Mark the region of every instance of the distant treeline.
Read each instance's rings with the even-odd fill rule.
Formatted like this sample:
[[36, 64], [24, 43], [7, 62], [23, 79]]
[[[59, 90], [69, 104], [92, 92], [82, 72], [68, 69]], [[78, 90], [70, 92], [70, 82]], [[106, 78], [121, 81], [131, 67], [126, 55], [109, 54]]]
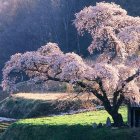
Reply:
[[[0, 3], [0, 78], [2, 77], [1, 70], [3, 68], [4, 64], [9, 58], [13, 54], [19, 52], [23, 52], [31, 50], [34, 50], [50, 41], [58, 43], [62, 50], [66, 52], [73, 51], [85, 57], [89, 55], [86, 49], [92, 40], [88, 34], [83, 37], [79, 36], [73, 24], [74, 17], [75, 19], [74, 14], [82, 9], [83, 7], [91, 5], [95, 5], [96, 2], [101, 2], [102, 0], [1, 0]], [[105, 0], [103, 1], [110, 2], [114, 2], [120, 5], [127, 10], [130, 15], [136, 16], [140, 16], [140, 0]]]

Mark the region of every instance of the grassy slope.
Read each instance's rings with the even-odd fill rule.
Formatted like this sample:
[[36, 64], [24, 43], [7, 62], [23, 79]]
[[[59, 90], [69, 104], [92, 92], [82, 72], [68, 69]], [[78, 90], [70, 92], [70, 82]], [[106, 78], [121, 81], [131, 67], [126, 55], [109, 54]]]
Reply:
[[6, 92], [0, 90], [0, 102], [9, 96], [10, 95]]
[[1, 122], [0, 125], [0, 135], [9, 127], [11, 123], [9, 122]]
[[[84, 108], [83, 104], [80, 99], [79, 101], [73, 100], [73, 97], [76, 95], [71, 95], [72, 97], [68, 96], [68, 94], [60, 93], [62, 94], [30, 94], [32, 93], [28, 94], [27, 93], [25, 94], [19, 94], [13, 95], [0, 102], [0, 116], [2, 117], [15, 118], [19, 119], [23, 118], [36, 117], [44, 116], [52, 114], [57, 114], [63, 112], [67, 112], [73, 109], [74, 110]], [[85, 99], [84, 96], [83, 98]]]
[[[2, 140], [133, 140], [133, 130], [125, 129], [119, 129], [115, 130], [104, 128], [94, 130], [92, 127], [93, 122], [100, 123], [100, 122], [105, 123], [107, 117], [109, 116], [106, 111], [102, 110], [103, 111], [98, 111], [83, 113], [72, 115], [59, 116], [42, 118], [32, 119], [27, 119], [21, 120], [15, 123], [11, 126], [9, 128], [6, 132], [2, 138]], [[125, 122], [126, 120], [127, 112], [126, 108], [122, 107], [120, 111], [123, 116]]]

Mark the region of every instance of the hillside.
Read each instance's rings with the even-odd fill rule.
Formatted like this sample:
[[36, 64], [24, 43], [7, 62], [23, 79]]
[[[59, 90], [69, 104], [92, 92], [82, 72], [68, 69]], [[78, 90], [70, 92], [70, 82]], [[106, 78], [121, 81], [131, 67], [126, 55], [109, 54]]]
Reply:
[[33, 117], [46, 116], [54, 114], [58, 114], [67, 112], [71, 111], [75, 111], [79, 109], [86, 109], [93, 108], [94, 110], [94, 104], [93, 105], [90, 101], [92, 100], [95, 103], [99, 103], [98, 102], [95, 98], [91, 96], [90, 99], [92, 99], [89, 101], [87, 103], [88, 96], [85, 94], [78, 98], [74, 98], [75, 96], [75, 94], [56, 93], [39, 94], [23, 93], [18, 93], [20, 94], [16, 94], [9, 97], [0, 102], [0, 113], [1, 117], [20, 118], [26, 118]]

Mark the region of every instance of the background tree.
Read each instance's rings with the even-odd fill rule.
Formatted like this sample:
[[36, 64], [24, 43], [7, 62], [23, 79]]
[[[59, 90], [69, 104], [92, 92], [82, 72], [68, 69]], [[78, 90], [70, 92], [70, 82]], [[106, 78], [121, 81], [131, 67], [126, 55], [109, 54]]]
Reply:
[[80, 56], [74, 53], [63, 53], [60, 49], [57, 44], [53, 43], [48, 43], [47, 45], [40, 48], [36, 51], [31, 52], [27, 52], [23, 54], [14, 54], [11, 58], [6, 64], [3, 70], [3, 80], [2, 85], [4, 89], [8, 89], [12, 92], [14, 91], [17, 83], [23, 80], [22, 75], [30, 77], [32, 81], [36, 82], [41, 81], [46, 81], [51, 80], [70, 83], [78, 86], [82, 88], [84, 92], [88, 92], [94, 94], [103, 104], [106, 110], [112, 117], [114, 121], [114, 126], [119, 126], [123, 125], [123, 120], [122, 116], [118, 112], [119, 108], [125, 99], [129, 102], [134, 102], [139, 104], [140, 98], [139, 88], [140, 72], [140, 56], [136, 54], [139, 50], [140, 32], [139, 24], [140, 18], [138, 17], [134, 17], [128, 16], [126, 11], [119, 6], [113, 3], [109, 4], [110, 3], [97, 3], [97, 5], [84, 8], [83, 10], [76, 14], [76, 18], [74, 23], [79, 33], [84, 33], [84, 31], [88, 31], [91, 35], [93, 39], [92, 43], [88, 49], [90, 53], [93, 53], [96, 49], [102, 52], [97, 58], [93, 60], [93, 63], [89, 65], [89, 64], [82, 60]]
[[[86, 57], [90, 55], [86, 49], [91, 41], [91, 39], [87, 33], [84, 37], [78, 36], [77, 32], [72, 23], [74, 19], [74, 14], [84, 7], [90, 5], [94, 5], [99, 2], [103, 0], [44, 0], [0, 0], [0, 53], [1, 51], [0, 60], [0, 80], [2, 77], [2, 73], [1, 71], [4, 66], [4, 63], [9, 60], [10, 56], [18, 52], [22, 53], [28, 51], [36, 50], [40, 46], [44, 45], [47, 42], [54, 42], [58, 43], [62, 50], [62, 51], [66, 52], [73, 51], [80, 55]], [[140, 0], [105, 0], [103, 1], [109, 2], [114, 2], [120, 5], [128, 11], [129, 15], [140, 16]]]

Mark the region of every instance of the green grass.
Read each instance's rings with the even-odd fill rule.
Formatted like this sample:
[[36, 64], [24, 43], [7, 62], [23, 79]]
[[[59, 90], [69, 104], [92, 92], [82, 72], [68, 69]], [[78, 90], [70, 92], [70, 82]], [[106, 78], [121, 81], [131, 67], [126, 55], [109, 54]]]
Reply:
[[[27, 119], [21, 120], [15, 124], [20, 125], [47, 125], [52, 126], [57, 125], [55, 126], [62, 125], [68, 125], [66, 126], [75, 125], [81, 125], [85, 126], [89, 125], [89, 126], [93, 124], [93, 122], [100, 123], [105, 123], [105, 122], [108, 116], [109, 117], [111, 118], [108, 113], [104, 110], [99, 110], [101, 111], [94, 111], [90, 112], [82, 113], [71, 115], [59, 116], [49, 117], [33, 119]], [[127, 109], [124, 107], [123, 106], [120, 110], [120, 112], [123, 116], [125, 123], [127, 119]]]
[[[8, 130], [5, 133], [2, 138], [2, 140], [133, 140], [133, 137], [134, 131], [129, 129], [117, 129], [115, 130], [110, 128], [106, 128], [104, 127], [100, 129], [93, 129], [92, 125], [94, 122], [99, 123], [105, 123], [107, 117], [109, 116], [107, 112], [103, 110], [99, 111], [96, 111], [90, 112], [71, 115], [60, 116], [50, 117], [31, 119], [24, 119], [17, 122], [10, 126]], [[126, 107], [121, 107], [120, 112], [123, 116], [125, 123], [127, 120], [127, 111]]]

